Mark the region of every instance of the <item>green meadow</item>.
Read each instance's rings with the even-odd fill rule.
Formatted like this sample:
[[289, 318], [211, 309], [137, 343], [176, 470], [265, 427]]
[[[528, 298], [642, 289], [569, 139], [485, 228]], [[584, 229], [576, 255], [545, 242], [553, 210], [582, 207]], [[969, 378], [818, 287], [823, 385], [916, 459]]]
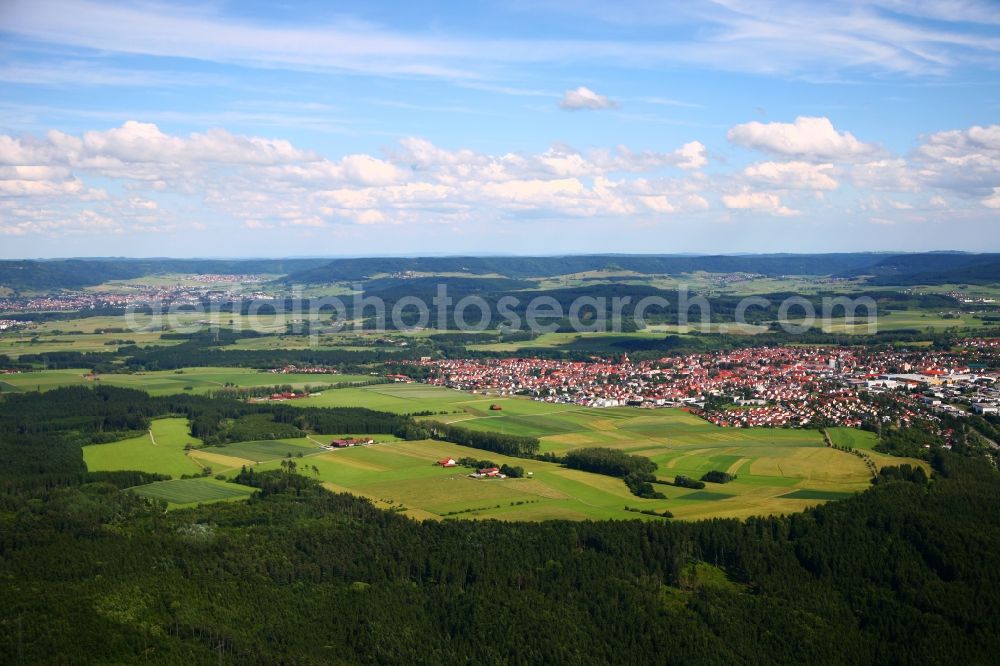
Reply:
[[428, 411], [449, 413], [462, 411], [463, 404], [477, 399], [472, 394], [451, 389], [420, 384], [411, 384], [401, 383], [352, 388], [344, 388], [325, 391], [320, 395], [290, 402], [296, 406], [335, 407], [364, 407], [375, 410], [404, 414]]
[[[364, 433], [311, 434], [299, 439], [242, 442], [208, 448], [189, 436], [187, 422], [177, 418], [155, 420], [148, 435], [119, 442], [85, 447], [85, 460], [91, 470], [135, 469], [178, 476], [210, 472], [233, 478], [242, 466], [277, 470], [283, 460], [295, 460], [299, 472], [315, 478], [332, 490], [352, 493], [419, 519], [487, 518], [516, 520], [620, 518], [662, 520], [627, 509], [670, 511], [678, 518], [738, 517], [795, 512], [821, 502], [842, 498], [868, 487], [872, 476], [862, 458], [828, 446], [821, 433], [815, 430], [719, 428], [679, 409], [596, 409], [510, 397], [489, 396], [418, 384], [384, 384], [324, 391], [321, 395], [288, 404], [323, 406], [360, 406], [399, 413], [432, 413], [418, 418], [456, 423], [464, 427], [540, 438], [542, 451], [562, 454], [575, 448], [601, 446], [648, 457], [658, 464], [658, 489], [666, 495], [666, 500], [644, 500], [631, 495], [620, 479], [563, 468], [559, 464], [513, 458], [439, 441], [400, 441], [388, 435], [374, 435], [377, 445], [330, 451], [319, 448], [333, 438]], [[471, 457], [523, 467], [532, 478], [475, 480], [465, 468], [442, 468], [434, 463], [444, 457]], [[879, 465], [917, 462], [873, 453], [874, 434], [845, 428], [831, 428], [832, 442], [864, 451]], [[669, 485], [678, 474], [698, 479], [712, 469], [737, 475], [733, 482], [695, 490]], [[178, 385], [167, 372], [136, 375], [136, 386], [166, 392]], [[204, 373], [186, 371], [207, 381], [240, 379], [240, 370], [223, 376], [204, 368]], [[203, 500], [199, 497], [185, 501], [164, 497], [173, 507]]]
[[83, 448], [84, 460], [90, 471], [134, 470], [171, 475], [176, 478], [182, 475], [198, 474], [203, 468], [186, 454], [185, 446], [200, 446], [201, 442], [189, 435], [187, 419], [182, 418], [166, 418], [152, 421], [150, 431], [146, 435], [111, 443], [90, 445]]
[[0, 337], [0, 354], [16, 359], [23, 355], [70, 351], [85, 353], [90, 352], [113, 352], [126, 343], [145, 347], [153, 345], [166, 346], [180, 344], [180, 340], [163, 340], [159, 332], [111, 333], [88, 333], [80, 334], [50, 333], [38, 336], [34, 330], [22, 333], [6, 333]]
[[245, 499], [255, 492], [255, 488], [208, 478], [196, 478], [194, 479], [181, 479], [157, 482], [137, 487], [133, 491], [143, 496], [167, 502], [170, 508], [183, 508], [205, 503], [234, 500]]
[[0, 376], [0, 391], [17, 391], [46, 390], [60, 386], [75, 385], [90, 385], [96, 382], [103, 384], [143, 390], [153, 395], [163, 395], [187, 392], [202, 394], [221, 389], [228, 384], [243, 387], [289, 385], [296, 389], [327, 384], [367, 382], [373, 378], [368, 375], [271, 373], [248, 368], [208, 367], [194, 367], [176, 371], [156, 371], [127, 374], [103, 374], [93, 377], [86, 369], [48, 370]]
[[827, 428], [827, 430], [833, 444], [838, 446], [855, 449], [862, 452], [872, 459], [878, 469], [883, 467], [907, 463], [921, 466], [929, 475], [931, 471], [930, 465], [926, 461], [911, 459], [903, 459], [875, 451], [874, 447], [878, 441], [875, 433], [845, 427]]

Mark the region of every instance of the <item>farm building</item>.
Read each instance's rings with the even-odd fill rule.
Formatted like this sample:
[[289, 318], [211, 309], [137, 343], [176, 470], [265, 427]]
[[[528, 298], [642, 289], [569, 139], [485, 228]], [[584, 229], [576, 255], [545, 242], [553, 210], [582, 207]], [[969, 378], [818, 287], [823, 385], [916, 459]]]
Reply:
[[502, 479], [506, 478], [506, 475], [500, 473], [500, 468], [494, 467], [480, 469], [475, 473], [468, 476], [479, 479], [484, 478], [498, 478]]
[[285, 391], [287, 392], [275, 393], [271, 394], [270, 400], [274, 401], [305, 398], [308, 397], [308, 393], [301, 393], [301, 394]]
[[340, 439], [335, 439], [331, 441], [331, 446], [335, 448], [345, 448], [349, 447], [374, 444], [374, 440], [370, 438], [344, 438]]
[[439, 465], [446, 468], [456, 466], [457, 464], [456, 460], [450, 457], [438, 461]]

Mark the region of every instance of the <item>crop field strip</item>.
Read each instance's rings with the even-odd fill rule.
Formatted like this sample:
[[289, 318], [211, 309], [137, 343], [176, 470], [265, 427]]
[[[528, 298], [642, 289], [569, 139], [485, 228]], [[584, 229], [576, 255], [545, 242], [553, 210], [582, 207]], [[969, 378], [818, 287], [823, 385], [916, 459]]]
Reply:
[[250, 487], [219, 481], [214, 479], [196, 478], [194, 479], [178, 479], [167, 481], [162, 481], [133, 488], [133, 492], [151, 498], [163, 500], [170, 504], [178, 507], [210, 502], [244, 499], [250, 496], [256, 490]]

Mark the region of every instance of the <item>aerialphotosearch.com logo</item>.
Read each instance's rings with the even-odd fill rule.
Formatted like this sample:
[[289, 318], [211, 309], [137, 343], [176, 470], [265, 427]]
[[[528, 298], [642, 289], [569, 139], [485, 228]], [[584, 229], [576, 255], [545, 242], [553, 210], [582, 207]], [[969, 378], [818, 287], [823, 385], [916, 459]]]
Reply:
[[266, 299], [183, 302], [154, 301], [129, 307], [125, 318], [131, 331], [183, 330], [206, 325], [211, 329], [273, 331], [306, 336], [318, 346], [320, 336], [345, 332], [409, 332], [428, 329], [474, 332], [494, 330], [528, 332], [534, 335], [558, 331], [582, 333], [617, 333], [639, 330], [656, 325], [681, 332], [732, 333], [760, 331], [762, 326], [796, 335], [819, 329], [828, 331], [840, 324], [850, 324], [851, 330], [873, 334], [878, 330], [877, 304], [871, 296], [809, 298], [797, 294], [774, 301], [763, 296], [747, 296], [733, 304], [731, 299], [718, 299], [714, 318], [712, 303], [703, 296], [691, 293], [686, 284], [673, 291], [639, 297], [623, 293], [610, 296], [581, 295], [568, 302], [547, 294], [518, 296], [509, 293], [490, 300], [472, 293], [457, 299], [448, 294], [448, 284], [439, 284], [430, 300], [412, 295], [389, 299], [367, 294], [359, 288], [350, 296], [303, 297], [301, 288], [294, 288], [290, 296]]

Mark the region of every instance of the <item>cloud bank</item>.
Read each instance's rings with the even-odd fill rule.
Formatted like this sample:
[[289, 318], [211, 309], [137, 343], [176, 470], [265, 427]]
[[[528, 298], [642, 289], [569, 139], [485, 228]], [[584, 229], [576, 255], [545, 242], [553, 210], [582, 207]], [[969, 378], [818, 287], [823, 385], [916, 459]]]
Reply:
[[399, 225], [483, 230], [497, 222], [563, 225], [570, 230], [578, 220], [604, 220], [618, 224], [694, 224], [696, 220], [713, 221], [781, 218], [806, 219], [810, 214], [843, 215], [876, 211], [915, 216], [926, 210], [988, 211], [1000, 208], [1000, 126], [975, 126], [926, 135], [909, 155], [892, 155], [835, 127], [828, 118], [797, 118], [794, 122], [748, 123], [734, 126], [725, 134], [733, 148], [749, 149], [757, 159], [744, 165], [710, 159], [710, 150], [697, 139], [670, 150], [634, 149], [624, 146], [583, 150], [557, 142], [540, 152], [485, 153], [469, 148], [447, 149], [421, 137], [405, 137], [378, 155], [353, 153], [331, 158], [279, 138], [240, 135], [218, 128], [183, 135], [166, 133], [155, 124], [129, 120], [120, 126], [73, 135], [54, 130], [42, 135], [0, 136], [0, 233], [10, 235], [77, 233], [177, 232], [208, 227], [240, 228], [252, 233], [284, 228], [315, 233], [347, 226], [362, 228]]

